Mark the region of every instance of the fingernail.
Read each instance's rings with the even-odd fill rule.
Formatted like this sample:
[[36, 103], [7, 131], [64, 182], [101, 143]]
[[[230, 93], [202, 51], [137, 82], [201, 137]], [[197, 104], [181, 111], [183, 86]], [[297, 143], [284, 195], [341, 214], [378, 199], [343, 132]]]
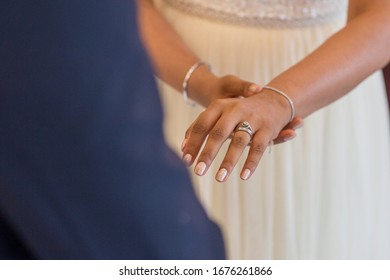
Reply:
[[192, 160], [192, 156], [190, 154], [186, 154], [183, 158], [183, 162], [188, 166], [190, 166]]
[[181, 150], [182, 151], [183, 151], [186, 145], [188, 140], [186, 139], [184, 139], [182, 143]]
[[252, 172], [248, 169], [246, 169], [242, 172], [241, 177], [241, 179], [246, 180], [248, 179], [251, 173]]
[[286, 142], [295, 138], [297, 136], [294, 135], [293, 135], [283, 138], [283, 142]]
[[259, 92], [261, 88], [259, 88], [261, 87], [255, 84], [253, 84], [249, 87], [249, 91], [254, 92], [252, 93], [256, 93]]
[[219, 170], [216, 176], [216, 180], [220, 182], [224, 182], [225, 179], [227, 175], [227, 170], [224, 168], [223, 168]]
[[203, 162], [199, 162], [196, 166], [194, 171], [197, 175], [201, 176], [205, 174], [204, 173], [206, 169], [206, 164]]
[[292, 129], [295, 130], [303, 127], [303, 123], [298, 123], [294, 126], [293, 127]]

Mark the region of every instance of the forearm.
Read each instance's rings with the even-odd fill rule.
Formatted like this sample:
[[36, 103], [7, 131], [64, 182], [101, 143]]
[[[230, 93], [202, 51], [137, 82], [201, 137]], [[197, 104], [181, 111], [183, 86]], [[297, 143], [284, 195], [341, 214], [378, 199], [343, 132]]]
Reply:
[[390, 58], [389, 46], [390, 42], [390, 3], [386, 1], [371, 1], [351, 1], [349, 19], [346, 27], [327, 40], [323, 45], [303, 60], [278, 76], [270, 82], [270, 85], [287, 93], [294, 101], [297, 115], [304, 117], [340, 98], [347, 93], [372, 73], [386, 65]]
[[[154, 67], [156, 75], [164, 81], [179, 91], [182, 91], [182, 84], [185, 76], [190, 67], [200, 60], [198, 56], [192, 51], [162, 15], [158, 12], [154, 6], [153, 1], [149, 0], [138, 0], [138, 18], [140, 30], [143, 41]], [[207, 81], [216, 77], [205, 67], [201, 66], [194, 73], [191, 77], [191, 82], [189, 85], [191, 92], [190, 96], [196, 100], [199, 95], [203, 94], [206, 90], [202, 88], [202, 85], [207, 85]]]

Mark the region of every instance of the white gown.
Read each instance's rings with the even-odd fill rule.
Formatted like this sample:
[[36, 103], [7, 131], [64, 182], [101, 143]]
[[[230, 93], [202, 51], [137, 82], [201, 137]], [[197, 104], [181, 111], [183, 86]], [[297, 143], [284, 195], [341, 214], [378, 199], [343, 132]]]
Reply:
[[[222, 228], [229, 258], [234, 259], [390, 259], [390, 146], [389, 117], [382, 75], [378, 72], [367, 79], [349, 94], [326, 108], [320, 110], [308, 117], [303, 128], [297, 131], [298, 135], [293, 141], [273, 147], [272, 154], [265, 154], [259, 166], [249, 181], [243, 182], [239, 176], [244, 157], [226, 183], [217, 183], [214, 178], [222, 159], [227, 144], [204, 177], [198, 177], [190, 170], [199, 197], [210, 215]], [[348, 1], [341, 0], [157, 0], [156, 5], [193, 50], [205, 61], [210, 63], [215, 74], [233, 74], [262, 85], [301, 59], [344, 25]], [[185, 132], [189, 125], [203, 109], [199, 106], [194, 108], [184, 103], [182, 96], [161, 82], [162, 99], [165, 109], [165, 130], [167, 141], [181, 157], [180, 148]]]

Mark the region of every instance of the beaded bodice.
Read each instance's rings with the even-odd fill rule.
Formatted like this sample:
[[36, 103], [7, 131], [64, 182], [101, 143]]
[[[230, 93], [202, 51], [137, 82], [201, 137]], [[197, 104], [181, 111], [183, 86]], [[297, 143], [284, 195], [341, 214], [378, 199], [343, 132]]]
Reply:
[[348, 0], [165, 0], [166, 3], [184, 12], [201, 17], [207, 18], [224, 22], [252, 25], [279, 26], [307, 26], [329, 22], [335, 18], [345, 13], [347, 9]]

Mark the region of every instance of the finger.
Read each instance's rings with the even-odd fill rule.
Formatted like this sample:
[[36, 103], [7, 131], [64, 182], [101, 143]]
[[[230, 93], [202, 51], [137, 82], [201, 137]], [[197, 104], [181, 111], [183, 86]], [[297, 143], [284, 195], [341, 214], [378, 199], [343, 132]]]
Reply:
[[218, 152], [223, 144], [228, 138], [238, 122], [234, 120], [234, 118], [224, 115], [226, 116], [221, 117], [212, 129], [209, 134], [206, 142], [203, 149], [200, 154], [196, 165], [194, 169], [195, 174], [200, 176], [204, 175], [215, 158]]
[[182, 145], [183, 149], [183, 156], [182, 161], [188, 166], [192, 165], [193, 162], [197, 155], [211, 128], [214, 122], [206, 116], [200, 115], [195, 121], [192, 126], [189, 130], [188, 137], [184, 141]]
[[193, 125], [194, 127], [195, 120], [194, 123], [193, 121], [187, 130], [186, 130], [185, 134], [184, 139], [181, 146], [181, 152], [183, 152], [186, 146], [186, 144], [188, 140], [190, 134], [190, 130], [191, 132]]
[[251, 139], [251, 135], [244, 131], [236, 131], [233, 136], [224, 159], [221, 164], [220, 168], [216, 175], [216, 180], [219, 182], [225, 182], [231, 173], [237, 163], [243, 152], [249, 143]]
[[252, 174], [253, 174], [257, 167], [259, 163], [261, 158], [266, 150], [272, 138], [272, 133], [265, 131], [258, 131], [253, 137], [249, 152], [240, 176], [242, 180], [248, 180]]
[[243, 96], [247, 97], [257, 93], [261, 92], [262, 89], [263, 88], [258, 85], [254, 83], [249, 83], [246, 85], [246, 89], [244, 91]]
[[225, 92], [229, 93], [230, 96], [234, 96], [235, 97], [240, 96], [247, 97], [260, 92], [262, 88], [258, 85], [254, 83], [242, 80], [235, 76], [231, 75], [228, 75], [221, 78], [222, 83], [224, 84], [223, 89]]
[[273, 140], [273, 144], [279, 144], [284, 143], [293, 139], [296, 137], [296, 134], [294, 130], [290, 129], [285, 129], [287, 130], [282, 130], [279, 134], [277, 138]]
[[296, 136], [295, 130], [296, 130], [302, 127], [304, 122], [302, 118], [298, 117], [295, 117], [292, 121], [285, 126], [279, 134], [274, 140], [274, 144], [278, 144], [286, 142], [295, 138]]
[[302, 127], [303, 127], [304, 124], [304, 120], [303, 119], [299, 117], [296, 117], [283, 128], [285, 129], [289, 129], [296, 130]]
[[215, 125], [219, 118], [221, 114], [221, 109], [222, 107], [220, 103], [224, 101], [219, 100], [214, 102], [204, 111], [203, 111], [193, 123], [186, 133], [186, 140], [183, 146], [183, 156], [182, 161], [188, 166], [192, 165], [201, 148], [207, 137], [209, 133]]

